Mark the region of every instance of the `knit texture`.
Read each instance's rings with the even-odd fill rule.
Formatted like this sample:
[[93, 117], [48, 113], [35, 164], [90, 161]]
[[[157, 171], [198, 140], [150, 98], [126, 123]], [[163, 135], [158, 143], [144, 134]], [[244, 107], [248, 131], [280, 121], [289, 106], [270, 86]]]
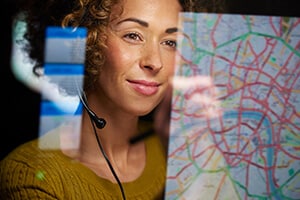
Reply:
[[[73, 160], [66, 156], [59, 150], [44, 150], [39, 148], [38, 143], [37, 139], [21, 145], [4, 158], [0, 163], [0, 200], [12, 199], [17, 200], [37, 199], [84, 200], [94, 200], [99, 199], [103, 200], [122, 199], [121, 193], [118, 184], [109, 181], [98, 176], [88, 168], [82, 164]], [[159, 139], [155, 134], [145, 139], [147, 155], [147, 164], [142, 174], [137, 180], [127, 183], [122, 184], [126, 195], [126, 199], [131, 200], [131, 199], [142, 200], [163, 199], [163, 195], [166, 177], [166, 159]]]

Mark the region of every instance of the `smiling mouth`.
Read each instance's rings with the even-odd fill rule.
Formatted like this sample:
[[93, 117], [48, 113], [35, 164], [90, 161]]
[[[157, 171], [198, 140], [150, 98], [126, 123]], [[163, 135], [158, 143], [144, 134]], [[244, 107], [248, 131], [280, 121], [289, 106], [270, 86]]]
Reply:
[[153, 95], [158, 92], [159, 86], [159, 84], [155, 82], [140, 81], [136, 81], [128, 80], [129, 83], [132, 88], [137, 92], [143, 95], [149, 96]]

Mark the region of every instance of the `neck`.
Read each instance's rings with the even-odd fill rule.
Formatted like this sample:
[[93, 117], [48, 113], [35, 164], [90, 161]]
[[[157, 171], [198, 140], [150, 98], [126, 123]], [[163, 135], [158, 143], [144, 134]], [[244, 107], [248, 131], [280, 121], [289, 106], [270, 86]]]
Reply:
[[[80, 144], [78, 149], [74, 151], [64, 152], [70, 157], [77, 160], [92, 170], [98, 175], [108, 179], [114, 182], [114, 178], [112, 177], [106, 161], [101, 151], [101, 149], [97, 141], [97, 135], [99, 139], [106, 156], [123, 181], [128, 181], [133, 180], [141, 174], [144, 168], [145, 156], [146, 155], [144, 142], [139, 142], [133, 145], [129, 142], [132, 137], [138, 134], [138, 117], [130, 117], [126, 116], [118, 117], [110, 115], [111, 116], [104, 116], [104, 118], [107, 122], [106, 126], [102, 129], [98, 129], [97, 127], [92, 125], [89, 115], [84, 111], [82, 118], [82, 127]], [[130, 175], [127, 173], [133, 171], [136, 173]]]
[[114, 152], [118, 154], [125, 151], [126, 153], [130, 147], [130, 138], [131, 138], [138, 133], [138, 118], [136, 117], [134, 118], [124, 117], [117, 119], [117, 117], [104, 117], [107, 122], [106, 126], [102, 129], [99, 129], [91, 123], [89, 116], [85, 113], [83, 116], [82, 130], [81, 141], [81, 148], [85, 149], [96, 146], [98, 147], [96, 135], [99, 139], [103, 147], [106, 152]]

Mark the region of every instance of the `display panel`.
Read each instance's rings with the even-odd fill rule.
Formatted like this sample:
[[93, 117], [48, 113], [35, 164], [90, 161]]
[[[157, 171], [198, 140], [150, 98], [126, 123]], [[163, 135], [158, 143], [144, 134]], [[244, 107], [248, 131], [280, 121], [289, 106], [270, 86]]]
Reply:
[[187, 200], [206, 199], [231, 199], [299, 199], [300, 195], [300, 25], [300, 19], [295, 17], [229, 14], [187, 13], [181, 13], [184, 36], [180, 39], [179, 50], [173, 83], [173, 91], [168, 156], [167, 180], [165, 199], [182, 199]]

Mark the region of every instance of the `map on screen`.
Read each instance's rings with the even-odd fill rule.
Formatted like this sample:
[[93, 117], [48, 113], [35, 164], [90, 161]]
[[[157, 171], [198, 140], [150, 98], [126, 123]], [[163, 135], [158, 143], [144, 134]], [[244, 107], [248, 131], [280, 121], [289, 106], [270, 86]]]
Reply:
[[300, 18], [294, 17], [231, 14], [181, 13], [183, 31], [183, 35], [178, 45], [179, 50], [173, 83], [173, 90], [168, 154], [167, 181], [165, 193], [165, 199], [176, 199], [193, 200], [202, 199], [209, 200], [214, 199], [229, 200], [242, 199], [249, 200], [286, 199], [291, 200], [300, 199]]

